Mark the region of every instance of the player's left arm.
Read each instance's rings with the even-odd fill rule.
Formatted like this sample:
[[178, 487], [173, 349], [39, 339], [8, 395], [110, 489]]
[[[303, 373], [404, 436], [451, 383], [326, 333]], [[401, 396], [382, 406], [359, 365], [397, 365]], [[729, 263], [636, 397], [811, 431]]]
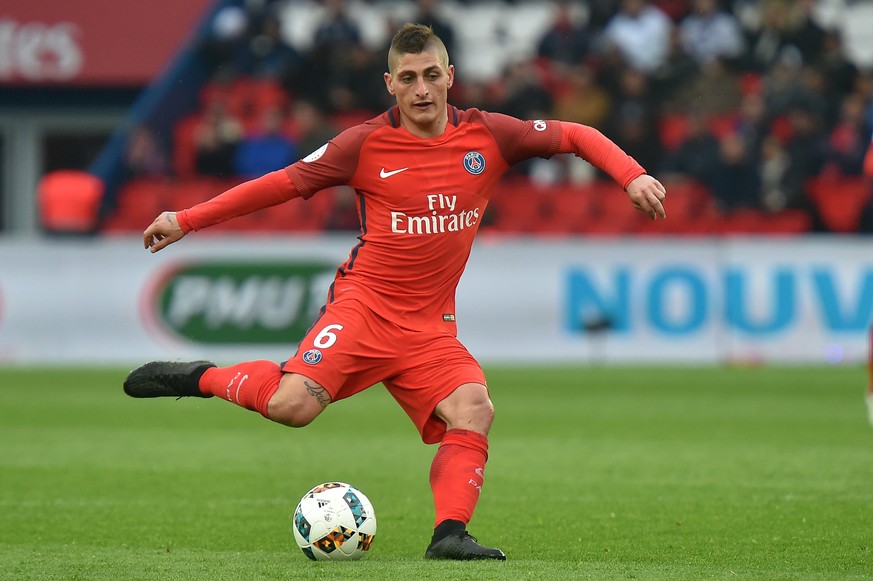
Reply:
[[557, 153], [571, 153], [587, 161], [610, 176], [625, 190], [634, 206], [644, 212], [652, 219], [665, 218], [664, 202], [666, 190], [658, 180], [647, 174], [644, 168], [614, 143], [595, 128], [575, 123], [555, 120], [545, 120], [524, 121], [502, 114], [478, 112], [479, 117], [489, 128], [499, 144], [502, 154], [508, 165], [537, 156], [548, 158]]
[[625, 190], [634, 206], [644, 212], [653, 220], [667, 217], [664, 205], [666, 189], [657, 179], [647, 174], [643, 167], [608, 138], [595, 128], [575, 123], [560, 121], [561, 131], [561, 142], [557, 153], [571, 153], [587, 161], [610, 176]]

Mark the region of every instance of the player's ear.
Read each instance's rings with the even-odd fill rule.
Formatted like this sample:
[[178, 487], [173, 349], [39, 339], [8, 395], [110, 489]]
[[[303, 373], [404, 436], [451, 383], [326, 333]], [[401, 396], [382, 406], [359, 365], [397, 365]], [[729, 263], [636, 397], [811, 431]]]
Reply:
[[390, 95], [395, 96], [395, 92], [393, 88], [393, 80], [392, 76], [389, 72], [385, 72], [383, 77], [388, 91]]
[[450, 64], [448, 67], [447, 72], [448, 79], [447, 82], [447, 88], [451, 88], [453, 84], [454, 76], [454, 66]]

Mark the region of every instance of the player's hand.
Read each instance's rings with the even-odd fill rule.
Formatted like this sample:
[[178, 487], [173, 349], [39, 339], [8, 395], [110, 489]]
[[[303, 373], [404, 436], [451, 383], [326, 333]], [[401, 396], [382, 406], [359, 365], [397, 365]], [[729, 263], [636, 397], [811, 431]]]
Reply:
[[154, 253], [179, 240], [186, 234], [179, 225], [175, 212], [162, 212], [146, 229], [143, 234], [144, 247]]
[[636, 208], [646, 213], [652, 220], [656, 220], [660, 215], [660, 218], [665, 219], [666, 215], [664, 204], [666, 193], [665, 187], [655, 178], [646, 174], [643, 174], [632, 181], [628, 186], [626, 191], [632, 202]]

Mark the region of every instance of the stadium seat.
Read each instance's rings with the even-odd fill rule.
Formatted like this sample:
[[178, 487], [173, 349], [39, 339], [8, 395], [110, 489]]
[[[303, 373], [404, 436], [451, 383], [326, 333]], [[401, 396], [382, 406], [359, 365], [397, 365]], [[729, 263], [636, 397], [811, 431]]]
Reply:
[[723, 235], [746, 235], [763, 234], [767, 232], [769, 218], [764, 212], [754, 209], [739, 209], [723, 213], [718, 223], [714, 226], [714, 230]]
[[648, 222], [648, 218], [639, 210], [634, 207], [620, 187], [611, 182], [600, 180], [592, 183], [586, 188], [590, 191], [586, 194], [592, 196], [592, 219], [587, 222], [584, 233], [588, 235], [603, 236], [626, 235], [637, 232]]
[[785, 210], [774, 214], [765, 214], [762, 228], [764, 233], [774, 235], [796, 235], [806, 233], [812, 230], [812, 221], [809, 215], [805, 211], [799, 210]]
[[48, 173], [38, 182], [37, 193], [41, 224], [46, 231], [58, 233], [89, 233], [94, 231], [97, 224], [99, 208], [104, 194], [104, 183], [100, 178], [88, 172], [75, 170], [60, 170]]
[[666, 150], [671, 151], [677, 149], [688, 135], [688, 121], [686, 115], [677, 113], [678, 114], [665, 114], [660, 117], [658, 128], [660, 144]]
[[196, 127], [200, 121], [199, 113], [184, 118], [175, 125], [173, 132], [173, 167], [177, 176], [182, 177], [188, 177], [196, 174], [196, 147], [194, 135]]
[[547, 215], [542, 193], [535, 191], [537, 188], [524, 179], [507, 180], [500, 184], [492, 196], [489, 209], [493, 219], [492, 228], [499, 232], [533, 232], [542, 227], [543, 218]]
[[845, 233], [857, 232], [860, 224], [860, 216], [863, 209], [870, 201], [873, 194], [873, 186], [864, 176], [841, 176], [823, 175], [810, 179], [807, 183], [809, 197], [825, 226], [832, 232]]
[[585, 232], [588, 222], [595, 219], [597, 208], [595, 197], [596, 193], [588, 188], [576, 186], [553, 187], [551, 191], [539, 192], [547, 209], [548, 232], [559, 234], [573, 234]]
[[110, 214], [106, 216], [100, 225], [101, 232], [108, 233], [140, 233], [159, 213], [173, 208], [172, 181], [166, 178], [142, 178], [129, 181], [122, 186], [117, 193], [115, 206]]

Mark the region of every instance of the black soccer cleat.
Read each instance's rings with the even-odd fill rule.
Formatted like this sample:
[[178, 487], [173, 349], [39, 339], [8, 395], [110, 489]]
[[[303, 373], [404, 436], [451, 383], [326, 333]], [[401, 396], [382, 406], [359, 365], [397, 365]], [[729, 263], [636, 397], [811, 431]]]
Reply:
[[212, 397], [199, 392], [199, 379], [207, 369], [216, 366], [212, 362], [206, 361], [182, 362], [168, 362], [157, 361], [147, 363], [135, 369], [129, 373], [123, 384], [124, 392], [130, 396], [138, 398], [168, 397]]
[[425, 559], [471, 560], [484, 560], [488, 559], [506, 561], [506, 556], [502, 550], [483, 546], [479, 544], [477, 540], [465, 531], [452, 533], [431, 544], [426, 550]]

